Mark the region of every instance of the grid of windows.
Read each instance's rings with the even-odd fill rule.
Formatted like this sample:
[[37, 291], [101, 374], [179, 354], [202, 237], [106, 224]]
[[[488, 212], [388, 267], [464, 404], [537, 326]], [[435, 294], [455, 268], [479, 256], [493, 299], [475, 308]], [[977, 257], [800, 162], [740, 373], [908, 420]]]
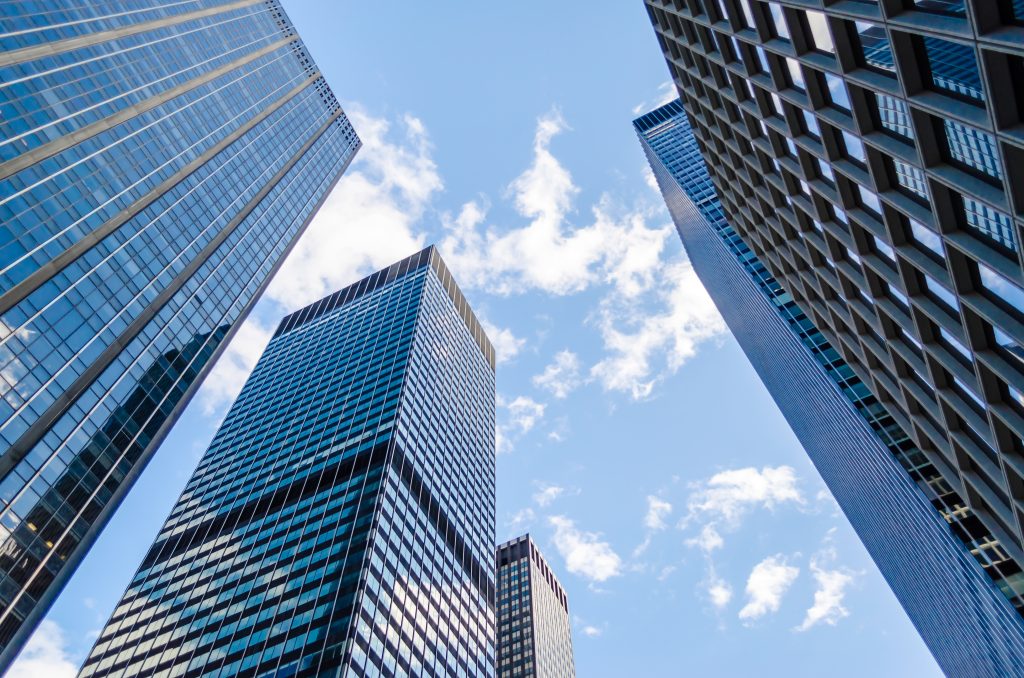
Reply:
[[[914, 3], [890, 0], [873, 3], [780, 2], [787, 18], [793, 49], [783, 49], [775, 39], [766, 3], [680, 1], [647, 0], [648, 11], [732, 226], [787, 289], [872, 392], [900, 422], [902, 428], [1013, 560], [1024, 563], [1024, 467], [1018, 461], [1024, 448], [1024, 424], [1010, 390], [1024, 387], [1019, 348], [1024, 340], [1024, 316], [1014, 302], [1024, 280], [1018, 244], [1024, 211], [1024, 150], [1019, 85], [1024, 75], [1024, 35], [1015, 2]], [[833, 58], [811, 47], [810, 24], [797, 20], [807, 10], [824, 13], [837, 50]], [[911, 219], [942, 239], [941, 255], [917, 247], [906, 228]], [[729, 62], [703, 48], [701, 40], [736, 40], [744, 59]], [[851, 103], [847, 113], [828, 105], [831, 90], [819, 73], [843, 80]], [[928, 202], [894, 172], [896, 160], [923, 173]], [[806, 97], [790, 94], [787, 59], [797, 59], [806, 77]], [[829, 255], [848, 246], [863, 260], [861, 267], [832, 267]], [[823, 143], [815, 145], [802, 133], [801, 110], [817, 116]], [[831, 185], [819, 178], [815, 159], [830, 163], [836, 178]], [[915, 336], [922, 348], [908, 353], [894, 337]], [[799, 163], [784, 162], [787, 137], [796, 144]], [[822, 225], [822, 241], [800, 237], [814, 222]], [[942, 329], [968, 351], [969, 360], [941, 336]], [[1000, 275], [1000, 285], [985, 285], [986, 267]], [[875, 304], [861, 306], [861, 291]]]
[[[1024, 643], [1024, 625], [1002, 596], [1020, 606], [1024, 576], [1018, 566], [902, 428], [898, 418], [881, 403], [831, 343], [727, 221], [679, 100], [638, 118], [634, 124], [694, 266], [743, 347], [901, 601], [945, 667], [989, 665], [995, 672], [1020, 669], [1008, 656], [992, 661], [993, 654], [1014, 654]], [[913, 220], [906, 221], [913, 239], [938, 256], [943, 253], [941, 237]], [[837, 260], [844, 259], [857, 270], [862, 270], [865, 258], [845, 246], [822, 256], [833, 276], [838, 274]], [[958, 641], [944, 625], [931, 623], [934, 606], [959, 609]], [[900, 348], [917, 364], [923, 358], [924, 344], [902, 331]], [[810, 243], [824, 242], [825, 227], [815, 220], [800, 237]], [[845, 305], [873, 307], [877, 301], [861, 291]], [[970, 355], [954, 336], [939, 337], [958, 353]], [[796, 335], [801, 349], [787, 361], [782, 357]], [[833, 388], [814, 385], [813, 373], [826, 375]], [[883, 350], [885, 341], [872, 329], [873, 351]], [[879, 252], [895, 261], [895, 250], [879, 241]], [[839, 430], [867, 428], [871, 434], [840, 434]], [[977, 637], [998, 636], [992, 646], [976, 642]], [[909, 300], [896, 293], [892, 299], [904, 308]], [[837, 386], [844, 398], [837, 401], [833, 389]]]
[[575, 672], [571, 633], [571, 627], [566, 594], [531, 537], [527, 534], [498, 545], [496, 552], [496, 564], [498, 580], [497, 623], [498, 676], [502, 678], [522, 677], [559, 678], [575, 678]]
[[163, 2], [71, 3], [46, 0], [0, 5], [0, 174], [0, 443], [5, 451], [0, 457], [0, 668], [9, 663], [146, 462], [182, 405], [360, 146], [356, 135], [276, 0]]
[[494, 675], [494, 582], [491, 567], [494, 521], [494, 371], [491, 348], [434, 248], [429, 248], [283, 320], [96, 643], [82, 671], [82, 676], [319, 675]]

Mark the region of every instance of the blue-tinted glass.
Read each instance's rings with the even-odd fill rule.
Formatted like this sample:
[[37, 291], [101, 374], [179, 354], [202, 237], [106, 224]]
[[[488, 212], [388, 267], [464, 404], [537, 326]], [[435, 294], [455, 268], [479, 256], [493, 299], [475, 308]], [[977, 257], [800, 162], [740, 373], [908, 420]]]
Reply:
[[904, 101], [892, 96], [876, 92], [875, 97], [882, 127], [898, 135], [912, 140], [914, 137], [907, 105]]
[[952, 159], [997, 179], [1002, 178], [1002, 171], [995, 139], [991, 134], [975, 128], [967, 126], [953, 120], [945, 119], [944, 124], [949, 153]]
[[919, 169], [900, 160], [893, 159], [893, 163], [898, 184], [920, 197], [926, 199], [928, 198], [927, 188], [924, 173]]
[[794, 59], [786, 57], [785, 60], [790, 81], [790, 84], [795, 88], [801, 90], [805, 90], [806, 86], [803, 73], [799, 63]]
[[959, 302], [954, 294], [944, 286], [925, 273], [924, 278], [926, 289], [948, 306], [955, 311], [959, 311]]
[[760, 46], [755, 46], [755, 50], [761, 70], [765, 73], [770, 73], [770, 69], [766, 53], [764, 49]]
[[965, 16], [965, 11], [964, 0], [914, 0], [915, 8], [920, 10], [956, 16]]
[[841, 130], [841, 136], [843, 140], [847, 157], [862, 165], [866, 164], [866, 157], [865, 148], [861, 140], [856, 136], [844, 130]]
[[1015, 251], [1019, 250], [1013, 220], [1007, 215], [973, 199], [965, 196], [964, 205], [966, 224], [972, 231], [1009, 249]]
[[875, 213], [880, 215], [882, 211], [882, 206], [877, 194], [862, 186], [858, 185], [858, 190], [862, 207], [864, 207]]
[[933, 37], [924, 37], [923, 40], [928, 60], [933, 84], [939, 88], [981, 101], [985, 100], [974, 49], [968, 46]]
[[825, 73], [825, 78], [831, 101], [834, 105], [847, 111], [851, 110], [848, 92], [846, 85], [843, 79], [831, 73]]
[[830, 183], [835, 183], [835, 174], [831, 167], [826, 161], [819, 159], [818, 162], [819, 170], [822, 177]]
[[776, 3], [770, 2], [768, 6], [773, 28], [773, 33], [775, 37], [786, 40], [790, 40], [790, 33], [786, 21], [782, 7]]
[[882, 26], [865, 22], [855, 22], [856, 29], [859, 36], [862, 50], [863, 64], [877, 70], [895, 74], [895, 65], [890, 43], [886, 31]]
[[812, 136], [820, 139], [820, 128], [814, 114], [807, 110], [801, 109], [803, 116], [806, 131]]
[[746, 26], [750, 28], [755, 28], [755, 23], [751, 8], [749, 4], [749, 0], [739, 0], [739, 4], [743, 15], [746, 22]]
[[908, 219], [913, 239], [940, 257], [944, 257], [945, 249], [941, 237], [915, 220]]
[[835, 48], [827, 22], [824, 14], [811, 10], [807, 10], [804, 12], [810, 32], [810, 37], [815, 49], [830, 54], [834, 54]]
[[997, 273], [987, 265], [979, 262], [978, 267], [982, 287], [990, 292], [1020, 313], [1024, 314], [1024, 290], [1001, 275]]

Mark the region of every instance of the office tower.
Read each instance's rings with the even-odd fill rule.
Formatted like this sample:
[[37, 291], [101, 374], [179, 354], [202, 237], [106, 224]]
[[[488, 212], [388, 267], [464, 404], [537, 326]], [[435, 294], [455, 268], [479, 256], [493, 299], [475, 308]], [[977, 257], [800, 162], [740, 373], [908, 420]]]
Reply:
[[[1021, 608], [1021, 514], [1024, 374], [1019, 344], [1024, 338], [1020, 259], [1020, 141], [1012, 130], [1020, 116], [1015, 92], [1023, 71], [1018, 8], [1003, 2], [843, 2], [821, 7], [749, 0], [672, 3], [648, 0], [647, 7], [729, 227], [822, 337], [858, 385], [852, 396], [869, 396], [892, 423], [898, 447], [912, 455], [901, 462], [960, 542], [966, 545], [1010, 603]], [[859, 525], [858, 531], [943, 668], [952, 674], [1021, 673], [1021, 619], [989, 604], [983, 590], [970, 584], [970, 595], [921, 572], [917, 586], [898, 570], [923, 565], [901, 542], [927, 542], [909, 522], [909, 507], [885, 500], [882, 478], [860, 484], [850, 474], [869, 472], [846, 456], [828, 462], [809, 444], [810, 426], [801, 438], [855, 527], [864, 513], [883, 512], [883, 517]], [[973, 580], [977, 567], [966, 569], [952, 551], [945, 569]]]
[[531, 537], [527, 534], [499, 545], [496, 551], [496, 564], [498, 580], [497, 619], [498, 678], [524, 677], [549, 678], [575, 678], [570, 619], [566, 593], [550, 568]]
[[81, 676], [192, 675], [256, 676], [371, 675], [494, 675], [494, 654], [495, 393], [493, 348], [434, 247], [430, 247], [284, 318], [97, 641], [82, 670]]
[[[96, 537], [228, 339], [356, 152], [359, 140], [276, 0], [76, 2], [44, 1], [6, 4], [0, 11], [0, 450], [0, 669], [8, 665]], [[137, 389], [147, 383], [157, 389], [140, 396]]]

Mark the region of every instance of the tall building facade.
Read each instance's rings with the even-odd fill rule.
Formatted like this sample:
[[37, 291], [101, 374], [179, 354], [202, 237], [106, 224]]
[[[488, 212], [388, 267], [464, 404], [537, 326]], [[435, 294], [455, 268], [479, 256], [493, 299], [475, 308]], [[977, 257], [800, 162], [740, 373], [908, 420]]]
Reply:
[[359, 140], [276, 0], [75, 2], [43, 1], [0, 6], [0, 542], [0, 669], [9, 663], [115, 509], [217, 355], [356, 152]]
[[284, 318], [93, 648], [80, 676], [198, 675], [253, 676], [376, 675], [487, 676], [494, 675], [495, 574], [492, 566], [495, 516], [495, 393], [493, 348], [437, 252], [431, 247]]
[[[942, 667], [953, 675], [1022, 673], [1020, 616], [1007, 610], [1021, 607], [1022, 515], [1024, 428], [1024, 295], [1020, 262], [1022, 140], [1014, 131], [1023, 110], [1016, 95], [1024, 73], [1024, 14], [1018, 3], [909, 1], [810, 3], [719, 0], [668, 2], [645, 0], [687, 115], [731, 235], [754, 258], [785, 296], [806, 319], [798, 323], [819, 333], [845, 374], [856, 379], [852, 400], [864, 398], [892, 425], [882, 439], [958, 543], [966, 546], [1010, 605], [993, 604], [976, 579], [979, 568], [954, 549], [947, 553], [946, 571], [963, 575], [959, 586], [936, 565], [917, 585], [900, 568], [921, 568], [921, 543], [943, 544], [910, 527], [911, 503], [895, 502], [875, 467], [809, 445], [816, 428], [789, 420]], [[810, 397], [793, 406], [794, 392], [775, 396], [782, 408], [811, 409]], [[776, 370], [777, 356], [750, 357], [759, 370]], [[739, 318], [733, 328], [739, 338], [753, 321]], [[703, 254], [687, 243], [696, 264]]]
[[499, 545], [496, 550], [496, 564], [498, 591], [496, 610], [497, 632], [497, 673], [500, 678], [576, 678], [567, 595], [531, 537], [527, 534]]

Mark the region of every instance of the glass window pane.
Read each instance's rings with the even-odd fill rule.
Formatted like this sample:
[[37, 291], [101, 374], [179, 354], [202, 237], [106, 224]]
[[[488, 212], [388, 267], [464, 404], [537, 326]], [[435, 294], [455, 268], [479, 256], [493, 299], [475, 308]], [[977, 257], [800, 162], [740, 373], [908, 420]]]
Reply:
[[834, 105], [847, 111], [851, 111], [851, 107], [847, 90], [845, 83], [842, 78], [830, 73], [825, 73], [825, 77], [827, 86], [831, 100]]
[[913, 140], [914, 136], [906, 103], [899, 99], [886, 94], [876, 93], [875, 95], [881, 124], [883, 128], [905, 138]]
[[855, 22], [856, 29], [860, 39], [862, 51], [863, 62], [865, 66], [894, 75], [895, 71], [894, 59], [888, 37], [885, 30], [882, 26], [865, 22]]
[[902, 187], [907, 189], [914, 194], [926, 200], [928, 199], [927, 187], [924, 173], [918, 168], [896, 159], [893, 159], [897, 182]]
[[847, 156], [860, 164], [866, 164], [866, 157], [864, 145], [859, 138], [842, 129], [841, 134], [845, 147]]
[[925, 37], [923, 39], [931, 73], [932, 82], [936, 87], [978, 100], [983, 101], [984, 97], [974, 49], [965, 45], [931, 37]]
[[776, 3], [768, 3], [768, 6], [773, 26], [773, 32], [776, 37], [790, 41], [790, 35], [782, 7]]
[[765, 50], [759, 46], [755, 46], [755, 52], [756, 52], [761, 69], [764, 73], [769, 74], [770, 70]]
[[924, 11], [955, 16], [965, 16], [965, 9], [963, 0], [914, 0], [915, 8]]
[[751, 8], [748, 0], [740, 0], [739, 4], [748, 28], [754, 28], [755, 24]]
[[814, 114], [806, 110], [802, 110], [806, 131], [812, 136], [816, 138], [820, 138], [820, 129], [818, 123]]
[[981, 283], [984, 288], [1019, 312], [1024, 313], [1024, 290], [997, 273], [987, 265], [979, 262], [978, 267]]
[[824, 161], [819, 159], [818, 163], [821, 176], [829, 182], [834, 184], [835, 178], [835, 174], [831, 167], [828, 163]]
[[963, 200], [966, 220], [969, 229], [994, 242], [1013, 251], [1018, 251], [1017, 239], [1012, 219], [1006, 214], [965, 196]]
[[835, 49], [825, 16], [822, 12], [807, 10], [805, 15], [810, 31], [811, 42], [816, 49], [823, 52], [834, 54]]
[[880, 215], [882, 211], [881, 204], [877, 194], [862, 186], [858, 185], [860, 200], [862, 206], [875, 213]]
[[944, 246], [940, 236], [915, 220], [908, 219], [912, 234], [913, 240], [920, 244], [940, 257], [944, 257]]
[[944, 122], [949, 153], [952, 159], [997, 179], [1002, 179], [1002, 171], [995, 139], [990, 133], [947, 119]]
[[944, 303], [959, 312], [959, 305], [958, 301], [953, 293], [934, 279], [926, 274], [924, 274], [925, 285], [927, 290]]
[[785, 60], [789, 75], [790, 83], [793, 87], [802, 91], [806, 90], [806, 86], [802, 70], [798, 62], [794, 59], [786, 57]]

